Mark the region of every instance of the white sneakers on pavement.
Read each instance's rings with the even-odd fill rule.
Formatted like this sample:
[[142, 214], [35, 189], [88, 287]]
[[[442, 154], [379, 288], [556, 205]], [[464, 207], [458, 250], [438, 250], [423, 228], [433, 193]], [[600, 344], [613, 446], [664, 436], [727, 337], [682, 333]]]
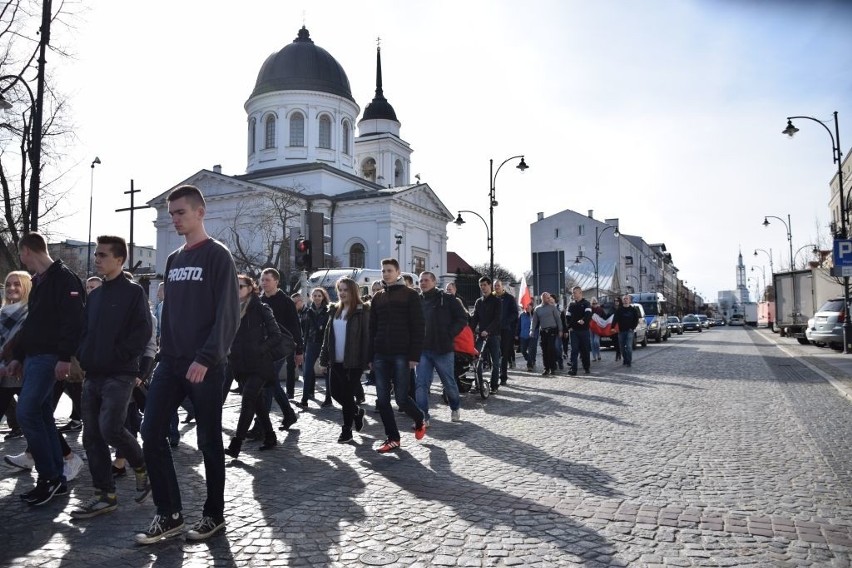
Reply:
[[460, 410], [452, 410], [451, 413], [451, 421], [456, 423], [461, 422], [460, 414]]
[[8, 464], [14, 467], [26, 470], [31, 470], [34, 466], [34, 461], [31, 455], [26, 452], [21, 452], [20, 454], [14, 455], [6, 455], [3, 460]]

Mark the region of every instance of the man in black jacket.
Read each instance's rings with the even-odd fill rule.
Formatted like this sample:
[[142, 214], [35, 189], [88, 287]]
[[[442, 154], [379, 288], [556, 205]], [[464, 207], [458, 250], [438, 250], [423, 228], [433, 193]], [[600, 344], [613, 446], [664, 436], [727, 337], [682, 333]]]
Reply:
[[[280, 329], [284, 330], [292, 336], [296, 346], [296, 351], [287, 357], [274, 362], [274, 375], [273, 382], [266, 387], [266, 396], [267, 410], [271, 410], [272, 398], [276, 400], [283, 415], [282, 425], [279, 430], [288, 430], [298, 419], [288, 400], [292, 398], [296, 378], [295, 369], [303, 363], [304, 346], [300, 318], [294, 301], [279, 288], [280, 276], [279, 272], [273, 268], [267, 268], [262, 271], [260, 279], [260, 285], [262, 292], [260, 298], [262, 302], [270, 306]], [[286, 363], [286, 395], [281, 386], [280, 377], [280, 372]]]
[[632, 359], [633, 337], [635, 330], [639, 322], [639, 313], [636, 308], [632, 305], [632, 298], [629, 294], [625, 294], [622, 300], [622, 305], [615, 311], [613, 324], [618, 325], [619, 333], [619, 346], [622, 351], [622, 355], [623, 365], [629, 367], [632, 365]]
[[501, 352], [500, 379], [500, 384], [504, 386], [507, 382], [507, 370], [510, 363], [514, 366], [514, 340], [518, 323], [519, 314], [519, 310], [516, 298], [506, 290], [500, 280], [494, 280], [494, 294], [501, 302], [500, 346]]
[[459, 301], [454, 297], [441, 291], [436, 285], [436, 277], [434, 273], [426, 271], [420, 274], [420, 287], [422, 295], [425, 324], [425, 336], [423, 349], [416, 373], [416, 403], [425, 414], [427, 427], [430, 419], [428, 405], [430, 388], [433, 378], [433, 370], [437, 372], [442, 382], [451, 411], [451, 421], [460, 422], [460, 409], [459, 392], [454, 373], [454, 339], [467, 323], [467, 314]]
[[382, 259], [382, 277], [385, 287], [374, 296], [371, 307], [369, 354], [370, 368], [375, 371], [377, 406], [384, 426], [387, 439], [376, 451], [386, 453], [400, 448], [400, 436], [390, 399], [392, 383], [397, 404], [414, 422], [416, 439], [421, 440], [426, 433], [425, 416], [409, 393], [410, 370], [415, 368], [421, 357], [424, 339], [424, 320], [419, 293], [406, 286], [400, 275], [398, 260], [392, 258]]
[[136, 478], [136, 502], [141, 503], [150, 491], [142, 450], [136, 438], [124, 427], [128, 404], [140, 373], [139, 363], [153, 332], [152, 320], [145, 295], [141, 287], [124, 276], [123, 267], [127, 257], [127, 245], [123, 238], [114, 236], [98, 236], [94, 262], [96, 270], [104, 279], [104, 283], [93, 291], [86, 306], [83, 333], [78, 355], [81, 366], [86, 373], [82, 397], [83, 419], [83, 442], [95, 491], [92, 498], [71, 511], [71, 517], [79, 519], [89, 518], [112, 511], [117, 507], [116, 488], [112, 470], [110, 446], [116, 447], [134, 470]]
[[479, 278], [479, 285], [482, 295], [474, 304], [474, 313], [470, 320], [470, 326], [476, 336], [485, 339], [485, 346], [481, 351], [486, 353], [490, 357], [492, 368], [490, 387], [492, 393], [497, 394], [499, 386], [499, 376], [501, 355], [500, 336], [500, 331], [502, 311], [502, 303], [492, 292], [492, 280], [486, 276]]
[[29, 446], [39, 478], [35, 489], [20, 496], [24, 501], [33, 506], [45, 504], [55, 496], [67, 494], [66, 480], [63, 474], [63, 460], [59, 437], [54, 420], [52, 399], [55, 381], [68, 379], [71, 369], [71, 358], [77, 350], [82, 330], [85, 291], [81, 280], [59, 260], [54, 261], [49, 255], [44, 237], [37, 233], [28, 233], [21, 238], [18, 244], [21, 261], [35, 275], [32, 280], [32, 289], [28, 301], [28, 316], [19, 334], [19, 340], [14, 350], [14, 358], [6, 367], [6, 373], [13, 376], [22, 374], [26, 377], [18, 400], [17, 417]]
[[572, 302], [568, 305], [566, 315], [567, 323], [570, 330], [570, 338], [571, 350], [569, 375], [576, 375], [579, 354], [586, 374], [590, 374], [590, 353], [591, 347], [590, 322], [593, 315], [591, 305], [583, 296], [581, 287], [575, 286], [572, 290]]

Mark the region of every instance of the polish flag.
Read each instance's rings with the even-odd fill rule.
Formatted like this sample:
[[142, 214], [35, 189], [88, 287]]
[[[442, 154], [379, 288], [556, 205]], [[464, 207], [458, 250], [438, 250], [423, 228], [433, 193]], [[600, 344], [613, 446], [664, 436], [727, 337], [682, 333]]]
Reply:
[[532, 299], [526, 281], [526, 274], [524, 274], [521, 279], [520, 290], [518, 297], [518, 302], [521, 308], [525, 309], [532, 301]]
[[590, 328], [592, 332], [600, 336], [608, 337], [618, 332], [617, 325], [613, 325], [614, 318], [614, 314], [605, 319], [597, 314], [593, 314], [590, 323]]

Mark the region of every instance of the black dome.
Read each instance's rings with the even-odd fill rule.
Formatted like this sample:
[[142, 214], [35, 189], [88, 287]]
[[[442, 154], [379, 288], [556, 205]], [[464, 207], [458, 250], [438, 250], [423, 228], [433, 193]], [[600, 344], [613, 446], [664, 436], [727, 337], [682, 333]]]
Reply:
[[354, 103], [347, 75], [341, 65], [324, 49], [315, 45], [310, 38], [308, 30], [303, 26], [299, 31], [296, 39], [278, 52], [269, 56], [260, 69], [254, 90], [251, 97], [271, 92], [294, 90], [318, 91], [337, 95], [348, 99]]

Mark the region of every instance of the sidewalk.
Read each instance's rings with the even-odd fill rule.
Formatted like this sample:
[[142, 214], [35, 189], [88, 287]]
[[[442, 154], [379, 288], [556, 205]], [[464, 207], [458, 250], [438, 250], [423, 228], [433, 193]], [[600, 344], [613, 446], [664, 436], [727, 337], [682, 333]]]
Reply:
[[800, 361], [810, 369], [822, 377], [838, 390], [842, 395], [852, 401], [852, 355], [848, 355], [827, 347], [818, 347], [814, 345], [802, 345], [795, 338], [782, 337], [766, 328], [750, 329], [752, 331], [758, 333], [776, 344], [782, 352]]

